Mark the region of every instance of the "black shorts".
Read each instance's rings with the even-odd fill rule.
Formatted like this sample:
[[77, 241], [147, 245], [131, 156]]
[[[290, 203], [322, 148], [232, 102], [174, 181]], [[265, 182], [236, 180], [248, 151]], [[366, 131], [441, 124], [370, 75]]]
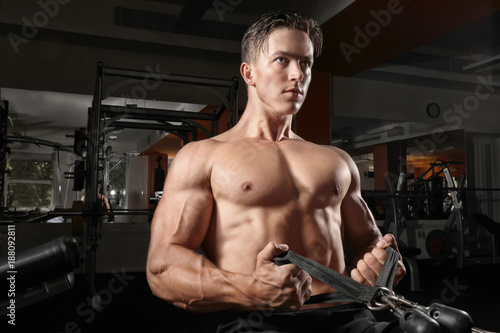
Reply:
[[226, 333], [254, 332], [269, 333], [322, 333], [326, 332], [337, 333], [345, 332], [356, 333], [392, 333], [401, 332], [397, 320], [389, 322], [377, 322], [372, 313], [364, 307], [358, 304], [348, 304], [337, 306], [315, 309], [302, 310], [294, 312], [284, 312], [254, 311], [236, 314], [215, 315], [198, 322], [200, 324], [204, 322], [205, 329], [203, 332]]

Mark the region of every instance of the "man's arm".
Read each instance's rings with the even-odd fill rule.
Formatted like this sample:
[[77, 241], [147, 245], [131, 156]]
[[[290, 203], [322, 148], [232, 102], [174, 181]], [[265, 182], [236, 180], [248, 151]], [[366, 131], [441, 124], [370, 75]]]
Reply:
[[[347, 153], [339, 150], [339, 154], [344, 160], [348, 166], [351, 177], [351, 183], [342, 203], [341, 208], [342, 219], [345, 231], [344, 240], [344, 246], [348, 256], [348, 260], [354, 267], [351, 272], [351, 277], [355, 280], [360, 283], [371, 285], [375, 285], [377, 279], [384, 263], [388, 255], [384, 249], [390, 246], [399, 252], [395, 238], [389, 234], [382, 236], [370, 211], [361, 195], [359, 172], [355, 164]], [[400, 255], [394, 281], [395, 285], [405, 274], [405, 269]]]
[[286, 246], [274, 243], [270, 243], [258, 254], [256, 272], [247, 275], [221, 270], [205, 257], [197, 253], [203, 242], [210, 224], [214, 200], [210, 185], [210, 155], [213, 149], [208, 142], [191, 143], [183, 148], [176, 157], [169, 171], [162, 196], [151, 225], [151, 238], [147, 263], [147, 276], [150, 287], [155, 295], [175, 305], [192, 311], [203, 312], [252, 307], [296, 309], [300, 307], [310, 295], [310, 277], [293, 265], [277, 266], [271, 259], [287, 250]]

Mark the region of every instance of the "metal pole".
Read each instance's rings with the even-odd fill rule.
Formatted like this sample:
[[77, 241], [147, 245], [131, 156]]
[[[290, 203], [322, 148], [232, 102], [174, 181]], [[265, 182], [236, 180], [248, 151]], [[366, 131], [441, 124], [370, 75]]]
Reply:
[[[89, 111], [89, 117], [87, 129], [87, 145], [86, 168], [85, 198], [84, 207], [84, 212], [94, 212], [98, 211], [98, 198], [97, 193], [100, 138], [100, 110], [102, 94], [103, 78], [103, 65], [100, 61], [97, 65], [96, 83], [92, 108]], [[92, 306], [95, 308], [100, 308], [100, 302], [95, 287], [96, 258], [97, 242], [98, 238], [97, 231], [97, 227], [101, 217], [90, 213], [85, 219], [87, 228], [86, 259], [86, 276], [92, 296]]]
[[103, 195], [109, 198], [109, 188], [108, 190], [110, 179], [110, 174], [109, 176], [110, 170], [110, 163], [112, 147], [111, 146], [107, 146], [105, 150], [103, 158], [104, 158], [104, 173], [103, 186], [102, 191], [103, 189]]
[[193, 84], [202, 86], [225, 87], [232, 87], [234, 83], [230, 80], [217, 79], [211, 78], [181, 75], [166, 73], [126, 69], [107, 67], [103, 67], [103, 75], [120, 77], [125, 78], [130, 78], [140, 80], [146, 80], [149, 78], [153, 78], [158, 81], [177, 83]]
[[61, 206], [62, 198], [62, 186], [61, 179], [60, 160], [60, 154], [59, 150], [56, 150], [55, 154], [56, 160], [56, 172], [55, 170], [56, 175], [55, 180], [56, 178], [57, 186], [57, 206]]
[[[0, 186], [1, 194], [0, 203], [0, 207], [3, 207], [7, 205], [5, 186], [5, 175], [7, 167], [7, 142], [8, 108], [8, 101], [3, 101], [0, 106], [0, 126], [1, 130], [0, 139]], [[0, 216], [4, 215], [3, 214], [3, 209], [0, 210]]]
[[108, 117], [112, 117], [123, 116], [128, 119], [164, 120], [177, 121], [180, 119], [205, 120], [213, 120], [216, 116], [215, 114], [194, 112], [184, 111], [168, 110], [134, 107], [103, 105], [102, 104], [101, 109], [102, 114]]

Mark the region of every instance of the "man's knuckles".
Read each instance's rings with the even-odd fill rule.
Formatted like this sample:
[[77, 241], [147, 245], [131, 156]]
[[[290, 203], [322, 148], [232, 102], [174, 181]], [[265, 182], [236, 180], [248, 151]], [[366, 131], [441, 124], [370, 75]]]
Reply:
[[388, 256], [388, 253], [384, 250], [380, 248], [377, 247], [373, 249], [372, 252], [366, 254], [371, 254], [379, 263], [383, 264]]
[[357, 271], [355, 270], [354, 269], [351, 273], [352, 278], [354, 273], [356, 277], [358, 272], [361, 277], [361, 278], [359, 282], [358, 279], [354, 279], [358, 282], [363, 284], [374, 285], [378, 277], [377, 268], [376, 266], [375, 269], [367, 264], [365, 260], [360, 260], [357, 265]]
[[358, 268], [356, 268], [351, 271], [351, 278], [355, 281], [362, 284], [367, 284], [365, 279]]

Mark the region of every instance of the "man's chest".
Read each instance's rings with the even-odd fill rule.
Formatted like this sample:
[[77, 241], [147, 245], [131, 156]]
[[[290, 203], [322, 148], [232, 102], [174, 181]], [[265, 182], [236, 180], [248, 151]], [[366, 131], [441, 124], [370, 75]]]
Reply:
[[301, 142], [265, 143], [248, 140], [230, 144], [215, 153], [211, 177], [211, 185], [215, 200], [221, 199], [245, 206], [260, 206], [264, 205], [275, 206], [285, 204], [296, 201], [308, 206], [314, 206], [318, 208], [340, 202], [350, 183], [350, 177], [344, 162], [337, 155], [327, 148]]

